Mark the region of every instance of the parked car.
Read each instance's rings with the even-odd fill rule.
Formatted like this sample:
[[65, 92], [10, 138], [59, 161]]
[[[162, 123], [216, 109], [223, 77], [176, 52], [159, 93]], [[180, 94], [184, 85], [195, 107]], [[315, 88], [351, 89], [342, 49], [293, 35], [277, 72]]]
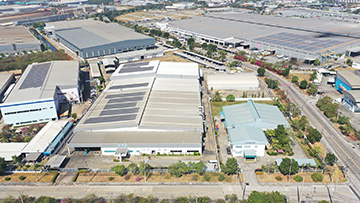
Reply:
[[230, 147], [227, 147], [226, 150], [227, 150], [227, 154], [230, 155], [231, 155], [231, 151]]

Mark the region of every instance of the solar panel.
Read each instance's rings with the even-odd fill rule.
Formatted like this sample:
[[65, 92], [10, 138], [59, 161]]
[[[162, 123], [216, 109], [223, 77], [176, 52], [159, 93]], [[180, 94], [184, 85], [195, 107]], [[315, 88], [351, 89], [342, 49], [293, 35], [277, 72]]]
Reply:
[[111, 122], [122, 121], [126, 121], [135, 120], [136, 116], [136, 114], [132, 114], [130, 115], [115, 116], [107, 117], [102, 117], [90, 118], [85, 121], [84, 124], [88, 124], [101, 123]]
[[133, 93], [129, 93], [121, 94], [108, 95], [104, 98], [106, 99], [109, 99], [121, 97], [125, 97], [138, 96], [144, 96], [145, 92], [137, 92]]
[[28, 74], [21, 85], [19, 89], [35, 88], [40, 87], [42, 86], [48, 73], [50, 69], [51, 63], [43, 63], [45, 64], [41, 64], [33, 65], [30, 70]]
[[148, 83], [138, 83], [136, 84], [122, 85], [118, 85], [110, 87], [109, 89], [118, 89], [133, 88], [140, 87], [144, 87], [148, 86]]
[[109, 104], [105, 105], [104, 109], [108, 109], [121, 108], [131, 107], [135, 107], [137, 103], [135, 102], [132, 102], [128, 103], [123, 103], [113, 104]]
[[140, 101], [144, 98], [142, 97], [130, 97], [128, 98], [124, 98], [110, 99], [108, 102], [108, 104], [115, 103], [119, 103], [131, 101]]
[[111, 110], [105, 110], [100, 113], [100, 116], [115, 115], [132, 114], [136, 113], [140, 110], [139, 109], [138, 107], [134, 108], [123, 109]]
[[148, 71], [153, 70], [154, 67], [152, 66], [150, 67], [146, 67], [140, 68], [142, 67], [127, 68], [123, 68], [118, 72], [121, 73], [130, 73], [135, 72]]

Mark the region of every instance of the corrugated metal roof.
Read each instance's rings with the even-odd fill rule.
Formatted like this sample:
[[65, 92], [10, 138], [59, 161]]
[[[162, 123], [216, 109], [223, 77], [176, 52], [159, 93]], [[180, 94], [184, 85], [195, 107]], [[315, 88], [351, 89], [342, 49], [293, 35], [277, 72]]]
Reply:
[[5, 159], [5, 161], [10, 161], [12, 160], [12, 156], [17, 155], [15, 156], [19, 156], [24, 147], [27, 147], [25, 146], [29, 143], [22, 143], [18, 142], [16, 143], [0, 143], [0, 157], [4, 157]]
[[242, 126], [237, 126], [233, 128], [228, 128], [229, 140], [232, 144], [237, 144], [241, 145], [246, 144], [261, 144], [265, 145], [269, 143], [262, 129], [256, 127]]

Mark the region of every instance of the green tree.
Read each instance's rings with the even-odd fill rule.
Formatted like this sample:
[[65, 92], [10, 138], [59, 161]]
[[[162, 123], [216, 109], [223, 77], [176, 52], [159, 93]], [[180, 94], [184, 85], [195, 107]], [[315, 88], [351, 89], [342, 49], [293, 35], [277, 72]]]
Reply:
[[207, 43], [204, 43], [200, 46], [204, 49], [207, 49], [207, 45], [208, 47]]
[[317, 79], [317, 73], [315, 70], [310, 76], [310, 81], [315, 81], [313, 80]]
[[321, 63], [322, 62], [318, 59], [317, 58], [314, 62], [315, 67], [316, 66], [319, 66]]
[[163, 35], [164, 38], [168, 39], [170, 36], [171, 35], [167, 32], [164, 32]]
[[206, 166], [204, 162], [200, 161], [192, 165], [192, 169], [193, 169], [198, 173], [201, 175], [205, 172], [206, 168]]
[[332, 118], [337, 116], [338, 112], [339, 104], [335, 103], [333, 103], [331, 104], [325, 108], [324, 113], [328, 118]]
[[121, 176], [125, 175], [126, 173], [126, 167], [123, 165], [118, 165], [110, 169], [113, 171], [117, 174]]
[[221, 169], [223, 173], [230, 175], [233, 174], [237, 174], [238, 170], [237, 160], [234, 158], [228, 158], [225, 164], [226, 165], [221, 165]]
[[308, 134], [307, 136], [308, 140], [312, 143], [319, 142], [321, 140], [322, 136], [320, 132], [316, 129], [311, 127], [310, 126], [308, 130]]
[[290, 68], [286, 68], [281, 72], [281, 76], [282, 74], [285, 78], [286, 77], [288, 76], [290, 72]]
[[269, 78], [266, 78], [265, 81], [268, 86], [268, 88], [273, 89], [274, 89], [278, 88], [279, 84], [280, 84], [278, 80], [273, 79]]
[[4, 172], [6, 170], [7, 164], [4, 158], [2, 157], [0, 157], [0, 174]]
[[236, 101], [235, 100], [235, 96], [231, 94], [230, 94], [226, 96], [226, 100], [230, 102]]
[[300, 83], [299, 87], [302, 89], [306, 89], [308, 85], [308, 82], [306, 80], [302, 80]]
[[129, 170], [133, 172], [133, 173], [137, 173], [139, 169], [137, 165], [138, 164], [132, 163], [130, 164], [129, 164], [128, 168], [127, 166], [128, 170]]
[[341, 125], [350, 123], [350, 118], [345, 116], [339, 116], [338, 121], [339, 125], [340, 123]]
[[325, 161], [327, 164], [332, 166], [336, 163], [337, 159], [336, 155], [332, 154], [333, 153], [328, 152], [325, 157]]
[[168, 172], [172, 175], [177, 176], [175, 177], [180, 177], [184, 174], [186, 174], [190, 173], [191, 169], [191, 167], [189, 167], [186, 163], [179, 161], [179, 162], [172, 164], [168, 167]]
[[139, 167], [139, 171], [143, 176], [144, 174], [145, 180], [149, 177], [150, 173], [151, 166], [147, 163], [141, 162]]
[[316, 104], [317, 107], [322, 111], [324, 111], [327, 107], [331, 105], [333, 100], [331, 97], [327, 96], [326, 96], [323, 98], [318, 100]]
[[353, 63], [351, 59], [347, 59], [346, 62], [346, 63], [348, 66], [352, 66], [352, 62]]
[[15, 165], [20, 165], [22, 160], [19, 156], [14, 155], [13, 157], [12, 155], [12, 163]]
[[217, 50], [217, 46], [213, 44], [208, 44], [207, 47], [208, 50], [212, 52], [211, 53], [215, 52]]
[[308, 88], [307, 92], [312, 95], [313, 95], [318, 92], [318, 86], [314, 85], [316, 84], [310, 83], [308, 87]]
[[292, 78], [291, 82], [296, 83], [300, 80], [299, 79], [298, 76], [292, 76]]
[[296, 174], [298, 172], [299, 168], [298, 162], [293, 159], [287, 158], [283, 158], [281, 163], [279, 167], [280, 172], [284, 175], [288, 175], [290, 172], [290, 175]]
[[56, 203], [56, 199], [52, 197], [42, 196], [41, 196], [33, 203]]
[[235, 203], [238, 202], [238, 198], [236, 194], [233, 194], [229, 195], [225, 195], [225, 200], [231, 203]]
[[221, 102], [222, 100], [222, 96], [220, 92], [218, 91], [216, 91], [212, 100], [215, 102]]
[[259, 76], [264, 76], [266, 71], [266, 69], [264, 68], [259, 68], [258, 67], [257, 72]]

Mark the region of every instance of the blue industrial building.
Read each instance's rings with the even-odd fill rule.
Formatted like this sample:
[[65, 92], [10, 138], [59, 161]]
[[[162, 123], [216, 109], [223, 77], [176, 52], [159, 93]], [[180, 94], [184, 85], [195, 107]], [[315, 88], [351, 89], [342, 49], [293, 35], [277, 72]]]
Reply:
[[335, 82], [335, 88], [340, 92], [342, 92], [344, 90], [360, 90], [360, 79], [359, 72], [355, 71], [356, 72], [350, 71], [338, 71], [336, 75]]
[[228, 133], [232, 151], [234, 156], [243, 156], [246, 158], [255, 158], [258, 156], [264, 156], [265, 146], [269, 143], [265, 135], [264, 130], [277, 128], [278, 125], [283, 125], [286, 127], [290, 127], [290, 125], [276, 106], [255, 103], [251, 98], [247, 103], [227, 106], [224, 106], [221, 115], [225, 120], [225, 126]]

